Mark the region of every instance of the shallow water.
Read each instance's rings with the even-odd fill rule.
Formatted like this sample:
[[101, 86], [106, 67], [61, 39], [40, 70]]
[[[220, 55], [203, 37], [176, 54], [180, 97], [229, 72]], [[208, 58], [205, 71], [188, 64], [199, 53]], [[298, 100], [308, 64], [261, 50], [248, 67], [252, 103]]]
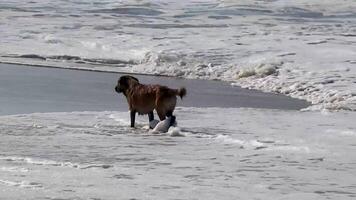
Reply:
[[[147, 118], [138, 118], [137, 130], [129, 128], [129, 113], [120, 111], [88, 112], [41, 113], [0, 116], [0, 199], [198, 199], [356, 199], [356, 187], [354, 176], [356, 172], [355, 141], [356, 134], [355, 113], [345, 111], [327, 112], [323, 108], [356, 110], [355, 63], [355, 36], [356, 4], [354, 0], [338, 1], [333, 0], [265, 1], [190, 1], [186, 0], [176, 1], [82, 1], [78, 0], [32, 1], [7, 0], [0, 2], [0, 35], [1, 41], [0, 62], [28, 63], [66, 68], [74, 68], [103, 71], [115, 71], [167, 75], [190, 78], [231, 81], [235, 85], [267, 91], [273, 91], [308, 100], [317, 105], [321, 112], [308, 112], [236, 108], [177, 108], [178, 128], [172, 129], [166, 134], [154, 134], [145, 129]], [[9, 93], [21, 96], [21, 92], [31, 94], [31, 90], [25, 88], [2, 91], [3, 99], [8, 102]], [[47, 94], [39, 91], [30, 98], [37, 98]], [[20, 113], [25, 103], [15, 103]], [[109, 103], [104, 100], [91, 102], [96, 105]], [[55, 80], [55, 76], [41, 77], [48, 80]], [[29, 79], [30, 87], [36, 79]], [[9, 85], [7, 89], [20, 85]], [[220, 92], [218, 87], [213, 93]]]
[[352, 199], [356, 197], [354, 177], [356, 164], [355, 149], [356, 128], [352, 122], [355, 118], [355, 113], [344, 112], [332, 113], [320, 113], [255, 109], [191, 108], [178, 108], [176, 113], [178, 118], [178, 127], [165, 134], [153, 134], [148, 131], [145, 117], [139, 117], [136, 130], [129, 128], [128, 112], [85, 112], [29, 114], [0, 117], [1, 144], [0, 149], [0, 191], [2, 199], [183, 199]]

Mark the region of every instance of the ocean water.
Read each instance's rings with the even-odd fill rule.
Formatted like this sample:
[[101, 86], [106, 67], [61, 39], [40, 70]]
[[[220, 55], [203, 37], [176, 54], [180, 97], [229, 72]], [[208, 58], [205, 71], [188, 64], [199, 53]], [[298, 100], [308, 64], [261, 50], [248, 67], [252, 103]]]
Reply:
[[6, 116], [0, 116], [0, 199], [107, 199], [268, 199], [356, 199], [356, 185], [354, 177], [356, 170], [356, 142], [355, 112], [306, 112], [237, 108], [185, 108], [179, 107], [176, 112], [179, 128], [170, 129], [168, 133], [155, 134], [147, 130], [146, 117], [139, 117], [136, 130], [129, 127], [128, 112], [116, 112], [112, 111], [98, 112], [40, 113]]
[[21, 199], [72, 199], [173, 199], [284, 199], [355, 199], [356, 149], [356, 81], [356, 2], [352, 0], [337, 1], [333, 0], [247, 0], [235, 1], [221, 0], [181, 1], [111, 0], [6, 0], [0, 2], [0, 62], [28, 64], [102, 71], [111, 71], [173, 76], [189, 78], [229, 81], [233, 85], [279, 93], [312, 101], [313, 107], [299, 111], [241, 108], [214, 108], [180, 107], [175, 111], [179, 125], [165, 133], [157, 134], [147, 130], [147, 117], [138, 117], [136, 130], [129, 127], [129, 113], [115, 111], [38, 113], [0, 116], [0, 199], [8, 200]]
[[339, 1], [335, 0], [305, 0], [291, 1], [287, 0], [257, 1], [204, 0], [199, 1], [123, 0], [119, 1], [109, 0], [56, 0], [52, 1], [46, 0], [6, 0], [0, 2], [0, 35], [1, 41], [0, 62], [25, 63], [71, 68], [82, 68], [94, 70], [116, 71], [168, 75], [183, 77], [230, 81], [239, 86], [281, 93], [298, 98], [306, 99], [315, 105], [312, 109], [335, 109], [356, 110], [356, 44], [356, 2], [352, 0]]

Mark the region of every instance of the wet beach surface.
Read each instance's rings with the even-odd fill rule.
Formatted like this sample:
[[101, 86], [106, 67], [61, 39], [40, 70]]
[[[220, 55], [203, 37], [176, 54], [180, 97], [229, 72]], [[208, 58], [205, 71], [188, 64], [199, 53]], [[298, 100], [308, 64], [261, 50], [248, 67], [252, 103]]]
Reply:
[[[36, 112], [59, 112], [82, 111], [100, 111], [111, 110], [128, 111], [126, 100], [122, 94], [117, 94], [114, 90], [117, 80], [122, 74], [48, 68], [5, 64], [0, 64], [0, 115], [31, 113]], [[187, 88], [188, 94], [182, 101], [178, 99], [178, 106], [189, 107], [241, 107], [298, 110], [306, 107], [310, 104], [302, 100], [295, 99], [281, 95], [266, 93], [254, 90], [249, 90], [231, 86], [229, 83], [217, 81], [197, 80], [182, 79], [169, 77], [155, 76], [133, 75], [145, 84], [160, 84], [175, 88], [183, 86]]]
[[171, 129], [168, 133], [154, 134], [147, 129], [147, 116], [138, 116], [135, 129], [130, 128], [126, 102], [122, 95], [115, 94], [113, 89], [120, 74], [31, 67], [2, 64], [0, 68], [1, 113], [0, 120], [0, 199], [52, 199], [110, 199], [240, 199], [354, 199], [356, 186], [353, 177], [356, 161], [354, 156], [356, 128], [353, 122], [356, 117], [354, 112], [303, 112], [296, 110], [308, 106], [305, 102], [278, 95], [232, 87], [227, 83], [210, 81], [177, 79], [168, 77], [136, 76], [144, 83], [159, 83], [173, 87], [186, 86], [190, 95], [180, 101], [175, 113], [179, 126]]

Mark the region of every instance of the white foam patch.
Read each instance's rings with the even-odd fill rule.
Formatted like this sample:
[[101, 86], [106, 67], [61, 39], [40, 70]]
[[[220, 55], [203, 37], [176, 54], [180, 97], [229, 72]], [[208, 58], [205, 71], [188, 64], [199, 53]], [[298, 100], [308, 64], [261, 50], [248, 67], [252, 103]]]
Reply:
[[220, 142], [228, 144], [236, 144], [240, 145], [241, 148], [248, 148], [252, 149], [257, 148], [267, 148], [267, 145], [263, 143], [256, 140], [242, 140], [234, 138], [228, 135], [224, 135], [220, 134], [216, 136], [211, 137], [214, 139]]
[[114, 121], [121, 123], [119, 124], [124, 125], [129, 126], [130, 124], [129, 115], [125, 116], [124, 117], [122, 113], [113, 113], [115, 114], [110, 114], [109, 117], [111, 119], [116, 120]]
[[17, 172], [24, 173], [29, 172], [29, 169], [25, 168], [17, 167], [0, 167], [0, 171], [9, 172]]
[[343, 132], [342, 130], [341, 135], [350, 136], [356, 136], [356, 131], [348, 130], [344, 131]]
[[305, 146], [274, 146], [269, 148], [265, 149], [267, 150], [272, 151], [291, 152], [295, 152], [306, 153], [311, 153], [311, 149], [309, 147]]
[[183, 137], [187, 136], [187, 133], [183, 132], [181, 129], [182, 128], [176, 127], [170, 127], [168, 131], [168, 134], [173, 137]]
[[238, 144], [242, 146], [245, 144], [245, 141], [237, 139], [233, 139], [232, 137], [227, 135], [223, 135], [219, 134], [220, 135], [214, 136], [211, 138], [215, 139], [220, 142], [234, 144]]
[[[67, 167], [81, 169], [100, 168], [106, 169], [109, 168], [113, 167], [112, 165], [104, 164], [81, 164], [69, 162], [61, 162], [50, 160], [34, 158], [27, 157], [7, 156], [1, 156], [0, 159], [6, 161], [10, 162], [25, 163], [33, 165], [47, 166], [62, 167]], [[27, 172], [26, 169], [19, 168], [14, 168], [14, 170], [22, 170], [22, 172]], [[11, 168], [3, 168], [6, 170], [11, 170]]]
[[230, 137], [232, 136], [226, 135], [220, 135], [220, 134], [216, 136], [212, 136], [211, 138], [219, 142], [221, 142], [227, 144], [235, 144], [240, 146], [240, 148], [248, 149], [263, 150], [271, 151], [292, 152], [309, 153], [311, 152], [310, 148], [306, 146], [294, 146], [288, 145], [278, 146], [279, 144], [274, 141], [272, 142], [269, 141], [263, 142], [255, 140], [243, 140]]
[[171, 118], [169, 117], [162, 121], [156, 120], [151, 120], [153, 121], [149, 122], [149, 126], [144, 126], [148, 128], [150, 127], [154, 129], [150, 130], [149, 129], [149, 133], [154, 134], [168, 133], [170, 136], [175, 137], [182, 136], [186, 136], [186, 134], [181, 131], [181, 128], [177, 127], [177, 122], [176, 120], [173, 126], [170, 126], [170, 124]]
[[334, 135], [349, 136], [356, 136], [356, 131], [354, 130], [348, 130], [332, 129], [328, 129], [327, 128], [326, 133], [336, 134]]
[[18, 181], [2, 180], [0, 178], [0, 184], [1, 184], [9, 186], [24, 188], [37, 189], [44, 187], [39, 183], [26, 181]]

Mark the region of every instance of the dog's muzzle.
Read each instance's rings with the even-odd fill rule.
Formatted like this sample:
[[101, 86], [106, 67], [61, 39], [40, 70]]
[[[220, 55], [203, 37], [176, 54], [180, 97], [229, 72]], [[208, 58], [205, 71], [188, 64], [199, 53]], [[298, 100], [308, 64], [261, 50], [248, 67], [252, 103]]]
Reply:
[[122, 92], [119, 87], [117, 87], [116, 85], [115, 90], [117, 93], [121, 93]]

